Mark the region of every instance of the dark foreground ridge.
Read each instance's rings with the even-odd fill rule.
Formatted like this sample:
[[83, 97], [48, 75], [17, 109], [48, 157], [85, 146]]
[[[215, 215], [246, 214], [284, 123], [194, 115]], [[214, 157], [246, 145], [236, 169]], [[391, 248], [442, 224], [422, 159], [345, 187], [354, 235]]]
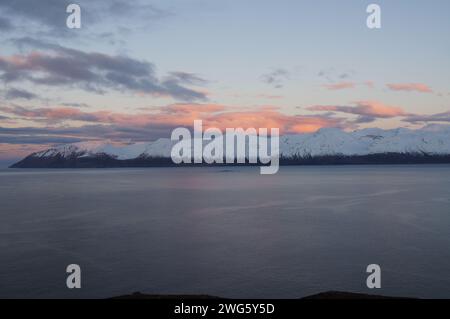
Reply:
[[[391, 297], [387, 296], [356, 293], [337, 291], [330, 291], [304, 297], [298, 299], [303, 300], [345, 300], [352, 299], [350, 300], [361, 299], [365, 300], [372, 299], [412, 299], [414, 298], [396, 297]], [[228, 299], [215, 296], [205, 295], [165, 295], [147, 294], [143, 294], [139, 292], [132, 293], [134, 294], [120, 296], [111, 298], [109, 299], [161, 299], [168, 300], [191, 299]]]
[[[51, 157], [38, 157], [33, 154], [10, 166], [10, 168], [114, 168], [137, 167], [164, 167], [187, 166], [259, 166], [262, 164], [239, 164], [235, 163], [227, 164], [174, 164], [170, 158], [158, 157], [148, 157], [142, 156], [134, 159], [126, 160], [119, 160], [107, 154], [98, 155], [93, 157], [65, 157], [58, 155]], [[280, 165], [284, 166], [289, 165], [363, 165], [386, 164], [445, 164], [450, 163], [450, 155], [432, 155], [424, 153], [385, 153], [381, 154], [373, 154], [353, 156], [341, 155], [317, 156], [280, 158]]]

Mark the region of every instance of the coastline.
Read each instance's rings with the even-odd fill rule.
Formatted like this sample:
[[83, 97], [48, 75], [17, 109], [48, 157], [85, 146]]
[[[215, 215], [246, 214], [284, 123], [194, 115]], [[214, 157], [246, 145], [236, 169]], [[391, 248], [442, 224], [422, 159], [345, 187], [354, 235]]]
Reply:
[[[261, 166], [269, 164], [255, 163], [217, 163], [208, 164], [206, 163], [183, 163], [179, 164], [173, 163], [171, 158], [159, 157], [140, 157], [135, 159], [125, 160], [119, 160], [107, 155], [91, 157], [71, 157], [67, 158], [59, 156], [45, 158], [29, 156], [18, 162], [8, 167], [11, 168], [114, 168], [137, 167], [194, 167], [192, 166], [205, 167]], [[280, 157], [279, 166], [306, 166], [337, 165], [391, 165], [414, 164], [450, 164], [450, 155], [435, 155], [423, 154], [381, 153], [379, 154], [373, 154], [354, 156], [338, 155], [334, 155], [307, 157]]]
[[[293, 300], [372, 300], [387, 299], [398, 300], [405, 299], [409, 300], [418, 298], [397, 297], [373, 294], [355, 293], [351, 292], [339, 291], [327, 291], [295, 299]], [[229, 298], [224, 298], [216, 296], [199, 294], [200, 295], [178, 295], [174, 294], [172, 295], [148, 294], [137, 292], [131, 293], [133, 294], [119, 296], [110, 298], [108, 299], [119, 300], [168, 300], [205, 299], [209, 300], [213, 299], [226, 300], [234, 300]]]

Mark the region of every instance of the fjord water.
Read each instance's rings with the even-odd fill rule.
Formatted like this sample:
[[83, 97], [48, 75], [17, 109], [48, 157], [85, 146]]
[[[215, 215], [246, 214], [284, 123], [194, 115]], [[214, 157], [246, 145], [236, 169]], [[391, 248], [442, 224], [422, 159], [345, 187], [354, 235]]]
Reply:
[[[259, 168], [204, 168], [88, 169], [82, 170], [0, 170], [0, 298], [25, 297], [39, 298], [56, 297], [110, 297], [138, 291], [155, 294], [206, 294], [230, 297], [294, 298], [329, 290], [338, 290], [412, 297], [450, 297], [450, 165], [407, 165], [403, 166], [341, 166], [281, 167], [278, 175], [259, 175]], [[382, 289], [370, 290], [366, 288], [366, 266], [375, 263], [382, 268]], [[66, 267], [70, 264], [80, 264], [82, 271], [82, 289], [66, 289]]]

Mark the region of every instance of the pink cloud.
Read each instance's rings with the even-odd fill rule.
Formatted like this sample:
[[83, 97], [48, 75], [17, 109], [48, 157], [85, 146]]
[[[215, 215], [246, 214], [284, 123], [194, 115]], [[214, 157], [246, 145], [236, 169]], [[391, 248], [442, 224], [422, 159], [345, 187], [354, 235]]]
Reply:
[[387, 105], [377, 101], [355, 101], [356, 106], [327, 105], [317, 105], [306, 108], [312, 111], [318, 111], [339, 112], [358, 115], [364, 116], [368, 116], [378, 118], [389, 118], [399, 116], [408, 115], [401, 107]]
[[0, 111], [22, 117], [26, 119], [38, 122], [45, 122], [49, 124], [62, 123], [70, 124], [70, 122], [76, 121], [134, 127], [157, 126], [173, 127], [178, 126], [192, 126], [194, 120], [203, 120], [204, 127], [216, 127], [223, 130], [229, 127], [256, 128], [279, 128], [282, 133], [289, 133], [312, 132], [324, 127], [344, 126], [345, 119], [320, 115], [315, 116], [289, 115], [282, 113], [274, 106], [265, 106], [246, 111], [234, 111], [237, 108], [214, 104], [173, 104], [168, 106], [150, 111], [131, 114], [125, 113], [105, 111], [86, 112], [76, 108], [63, 107], [49, 108], [26, 109], [22, 107], [1, 107]]
[[320, 116], [287, 115], [278, 111], [267, 109], [268, 110], [241, 112], [229, 112], [211, 115], [204, 120], [206, 127], [217, 127], [223, 130], [228, 127], [238, 127], [247, 128], [251, 127], [258, 128], [279, 128], [281, 133], [298, 133], [313, 132], [323, 127], [341, 126], [341, 119]]
[[342, 82], [338, 83], [332, 84], [327, 84], [323, 86], [329, 90], [340, 90], [354, 88], [356, 84], [352, 82]]
[[397, 84], [391, 83], [393, 84], [387, 84], [387, 87], [392, 90], [397, 91], [412, 91], [426, 93], [431, 93], [432, 89], [428, 86], [426, 84], [420, 83], [395, 83]]

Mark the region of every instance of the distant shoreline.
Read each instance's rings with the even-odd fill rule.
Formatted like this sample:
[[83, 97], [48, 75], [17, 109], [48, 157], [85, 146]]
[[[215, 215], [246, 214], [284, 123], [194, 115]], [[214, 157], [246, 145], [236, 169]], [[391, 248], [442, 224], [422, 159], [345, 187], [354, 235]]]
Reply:
[[[391, 299], [416, 299], [418, 298], [396, 297], [372, 294], [354, 293], [350, 292], [336, 291], [328, 291], [320, 293], [299, 298], [293, 298], [293, 300], [362, 300], [368, 300]], [[234, 300], [229, 298], [222, 298], [217, 296], [207, 295], [171, 295], [149, 294], [145, 294], [138, 292], [132, 294], [114, 297], [108, 299], [119, 300], [159, 300], [166, 300], [199, 299], [210, 299]]]
[[[58, 155], [51, 157], [37, 157], [33, 154], [10, 166], [8, 168], [121, 168], [132, 167], [136, 168], [141, 167], [191, 167], [195, 166], [212, 167], [254, 166], [261, 166], [261, 163], [249, 164], [228, 163], [198, 164], [190, 163], [176, 164], [172, 162], [171, 158], [159, 157], [139, 157], [134, 159], [124, 160], [119, 160], [106, 154], [93, 157], [70, 157], [66, 158]], [[391, 165], [414, 164], [450, 164], [450, 154], [442, 155], [433, 155], [422, 153], [383, 153], [381, 154], [355, 155], [356, 156], [341, 155], [337, 155], [298, 157], [280, 157], [280, 166], [335, 165]]]

